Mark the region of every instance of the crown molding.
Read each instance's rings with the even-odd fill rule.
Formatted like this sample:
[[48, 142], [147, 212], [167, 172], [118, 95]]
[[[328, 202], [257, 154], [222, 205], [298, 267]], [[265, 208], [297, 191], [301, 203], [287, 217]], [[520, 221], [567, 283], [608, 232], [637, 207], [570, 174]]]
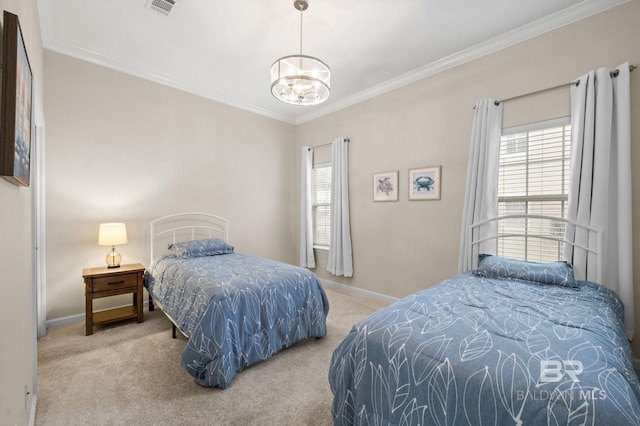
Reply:
[[89, 49], [84, 48], [71, 44], [63, 42], [53, 37], [45, 47], [46, 49], [121, 72], [179, 90], [193, 94], [198, 96], [270, 118], [291, 124], [295, 124], [295, 118], [287, 115], [281, 115], [254, 105], [238, 103], [232, 99], [210, 91], [207, 91], [187, 85], [169, 76], [151, 72], [145, 67], [133, 62], [125, 61], [119, 58]]
[[312, 111], [296, 116], [275, 113], [255, 105], [242, 104], [226, 96], [187, 85], [171, 77], [151, 72], [141, 65], [67, 43], [62, 42], [55, 37], [55, 30], [51, 22], [48, 0], [38, 0], [43, 46], [47, 49], [148, 80], [231, 106], [294, 125], [299, 125], [316, 119], [423, 79], [445, 71], [506, 48], [625, 3], [633, 0], [585, 0], [576, 5], [516, 29], [512, 31], [453, 54], [360, 92], [336, 101], [316, 107]]
[[298, 125], [313, 120], [415, 82], [453, 68], [551, 31], [586, 18], [632, 0], [586, 0], [578, 4], [556, 13], [479, 44], [463, 50], [360, 92], [330, 104], [318, 108], [311, 112], [298, 116], [294, 124]]

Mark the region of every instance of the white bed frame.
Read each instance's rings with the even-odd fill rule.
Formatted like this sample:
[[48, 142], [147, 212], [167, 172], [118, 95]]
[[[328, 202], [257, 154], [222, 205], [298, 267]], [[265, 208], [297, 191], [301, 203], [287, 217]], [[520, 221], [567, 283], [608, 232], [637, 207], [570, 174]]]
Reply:
[[179, 242], [211, 238], [219, 238], [228, 243], [228, 220], [211, 214], [195, 212], [186, 212], [166, 216], [150, 221], [150, 263], [158, 256], [169, 253], [168, 248], [170, 244]]
[[[166, 216], [150, 221], [150, 265], [157, 256], [169, 253], [169, 244], [200, 239], [215, 238], [219, 238], [228, 243], [228, 220], [211, 214], [196, 212], [186, 212]], [[153, 311], [156, 305], [162, 310], [172, 323], [172, 336], [176, 339], [176, 330], [179, 330], [174, 319], [169, 316], [164, 310], [159, 302], [154, 300], [149, 293], [149, 310]], [[181, 329], [182, 334], [186, 335]]]
[[[596, 260], [596, 274], [598, 283], [603, 283], [603, 262], [604, 234], [602, 230], [563, 218], [541, 215], [514, 214], [496, 217], [474, 223], [470, 227], [467, 256], [465, 262], [468, 270], [473, 269], [477, 266], [477, 247], [486, 242], [493, 240], [497, 249], [498, 240], [507, 238], [520, 237], [528, 239], [544, 239], [553, 241], [560, 244], [564, 247], [571, 246], [575, 250], [595, 256]], [[168, 246], [173, 243], [208, 238], [219, 238], [228, 243], [228, 221], [221, 217], [211, 214], [196, 212], [184, 212], [161, 217], [150, 222], [150, 264], [156, 256], [168, 253]], [[533, 233], [520, 234], [514, 233], [495, 235], [491, 235], [474, 240], [474, 236], [482, 235], [482, 230], [493, 227], [497, 231], [497, 224], [501, 221], [511, 219], [535, 219], [552, 223], [561, 222], [565, 224], [565, 230], [573, 227], [574, 232], [579, 231], [585, 232], [590, 237], [595, 236], [596, 247], [589, 247], [557, 237], [551, 237], [547, 235], [537, 235]]]
[[[603, 262], [604, 235], [603, 231], [593, 227], [575, 222], [568, 219], [542, 215], [515, 214], [497, 217], [477, 222], [470, 226], [467, 256], [465, 262], [468, 271], [477, 268], [477, 261], [478, 247], [483, 243], [490, 241], [495, 241], [495, 248], [497, 248], [498, 240], [506, 238], [521, 237], [527, 239], [541, 239], [550, 240], [560, 244], [564, 247], [573, 247], [574, 251], [581, 251], [582, 253], [594, 256], [596, 260], [596, 282], [602, 284], [604, 271]], [[482, 234], [481, 230], [494, 228], [495, 232], [500, 221], [508, 220], [509, 219], [536, 219], [544, 222], [553, 223], [561, 222], [565, 224], [565, 230], [572, 226], [575, 232], [581, 231], [586, 233], [590, 238], [595, 237], [596, 247], [589, 247], [581, 245], [577, 243], [568, 241], [560, 237], [551, 237], [547, 235], [537, 235], [534, 233], [524, 233], [522, 234], [514, 233], [495, 235], [491, 235], [481, 238], [477, 237]], [[584, 271], [579, 272], [584, 275]], [[479, 238], [474, 240], [474, 237]]]

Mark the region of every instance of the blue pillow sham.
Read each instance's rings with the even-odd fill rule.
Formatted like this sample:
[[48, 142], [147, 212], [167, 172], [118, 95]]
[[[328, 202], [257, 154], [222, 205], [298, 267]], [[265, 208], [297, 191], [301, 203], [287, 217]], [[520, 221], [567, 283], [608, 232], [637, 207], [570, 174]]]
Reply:
[[479, 254], [479, 260], [478, 269], [473, 272], [477, 275], [491, 278], [513, 280], [521, 280], [541, 284], [554, 285], [572, 288], [579, 288], [574, 276], [573, 267], [568, 263], [564, 261], [559, 261], [551, 263], [539, 263], [505, 258], [497, 256], [485, 254]]
[[170, 244], [169, 249], [176, 257], [183, 258], [189, 258], [219, 255], [233, 253], [235, 248], [218, 238], [213, 238], [211, 239], [204, 239]]

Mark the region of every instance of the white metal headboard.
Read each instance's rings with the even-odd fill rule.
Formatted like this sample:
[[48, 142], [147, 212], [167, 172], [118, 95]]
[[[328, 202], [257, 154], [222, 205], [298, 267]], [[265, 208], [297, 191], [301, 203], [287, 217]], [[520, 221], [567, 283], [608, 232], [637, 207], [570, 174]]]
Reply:
[[214, 238], [219, 238], [228, 243], [228, 221], [220, 217], [211, 214], [194, 212], [186, 212], [166, 216], [150, 221], [150, 262], [157, 256], [168, 253], [168, 246], [172, 243], [201, 239]]
[[[587, 225], [582, 224], [563, 218], [541, 215], [513, 214], [492, 218], [474, 223], [470, 227], [466, 264], [468, 270], [476, 268], [480, 245], [490, 241], [495, 241], [496, 248], [499, 239], [516, 238], [551, 240], [565, 247], [572, 247], [574, 251], [580, 251], [585, 255], [593, 255], [596, 260], [596, 282], [603, 284], [604, 270], [603, 262], [604, 236], [603, 231]], [[530, 232], [524, 233], [509, 233], [497, 234], [498, 224], [502, 221], [512, 219], [535, 219], [552, 223], [562, 222], [565, 227], [565, 236], [538, 235]], [[596, 244], [587, 246], [564, 239], [569, 230], [571, 235], [580, 232], [584, 232], [592, 242], [591, 236], [595, 237]], [[480, 232], [483, 227], [485, 232], [490, 232], [488, 236], [482, 236], [483, 232]], [[586, 275], [586, 271], [579, 272]], [[561, 258], [557, 260], [570, 260]]]

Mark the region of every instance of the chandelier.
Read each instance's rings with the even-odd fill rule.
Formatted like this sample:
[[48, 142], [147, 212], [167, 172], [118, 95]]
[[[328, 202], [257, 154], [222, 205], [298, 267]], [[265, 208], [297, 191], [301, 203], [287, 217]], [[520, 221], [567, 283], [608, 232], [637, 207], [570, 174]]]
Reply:
[[308, 8], [308, 0], [294, 0], [294, 7], [300, 11], [300, 54], [285, 56], [275, 61], [271, 67], [271, 93], [278, 99], [289, 104], [300, 105], [316, 105], [322, 103], [330, 96], [330, 69], [325, 63], [314, 57], [302, 54], [302, 12]]

